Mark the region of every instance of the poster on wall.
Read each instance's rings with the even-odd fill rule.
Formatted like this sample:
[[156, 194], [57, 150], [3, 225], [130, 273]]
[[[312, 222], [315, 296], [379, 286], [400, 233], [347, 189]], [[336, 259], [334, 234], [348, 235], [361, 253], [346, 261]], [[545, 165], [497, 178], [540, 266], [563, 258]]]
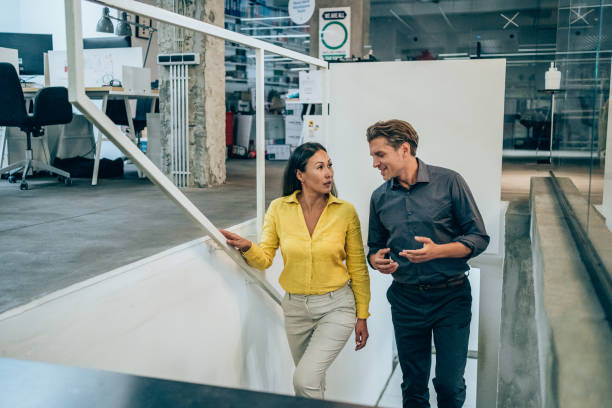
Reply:
[[350, 7], [336, 7], [334, 8], [321, 8], [319, 11], [319, 58], [326, 60], [333, 60], [346, 57], [350, 57]]
[[315, 0], [289, 0], [288, 9], [289, 15], [294, 24], [304, 24], [309, 21], [313, 14], [315, 7]]

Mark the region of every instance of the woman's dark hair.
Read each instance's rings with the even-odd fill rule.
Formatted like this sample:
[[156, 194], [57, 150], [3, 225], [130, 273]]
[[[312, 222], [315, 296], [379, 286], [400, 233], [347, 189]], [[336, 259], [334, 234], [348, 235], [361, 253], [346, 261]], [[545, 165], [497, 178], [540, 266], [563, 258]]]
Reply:
[[[301, 190], [302, 188], [301, 182], [297, 179], [297, 170], [304, 172], [308, 161], [315, 153], [321, 150], [328, 152], [321, 144], [313, 142], [307, 142], [297, 147], [291, 155], [284, 172], [283, 181], [283, 196], [288, 196], [292, 194], [297, 190]], [[337, 196], [336, 185], [332, 183], [331, 195]]]

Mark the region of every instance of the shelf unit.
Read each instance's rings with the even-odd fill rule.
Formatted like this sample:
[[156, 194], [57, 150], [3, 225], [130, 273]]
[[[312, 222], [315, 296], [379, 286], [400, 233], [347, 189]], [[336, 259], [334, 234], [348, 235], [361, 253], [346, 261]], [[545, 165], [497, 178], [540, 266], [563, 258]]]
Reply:
[[[287, 10], [265, 6], [265, 1], [255, 3], [244, 0], [226, 0], [225, 28], [246, 35], [304, 54], [309, 54], [309, 42], [307, 37], [295, 37], [294, 34], [309, 35], [308, 25], [296, 26], [287, 16]], [[264, 57], [264, 85], [266, 112], [265, 116], [266, 128], [266, 143], [277, 144], [286, 143], [287, 118], [292, 116], [295, 106], [288, 111], [282, 96], [299, 87], [299, 72], [293, 68], [301, 67], [308, 68], [306, 64], [298, 64], [288, 59], [282, 59], [272, 54], [266, 53]], [[226, 90], [226, 111], [240, 112], [246, 115], [252, 115], [256, 74], [256, 65], [255, 50], [226, 40], [225, 47]], [[241, 116], [233, 122], [236, 127], [246, 126], [247, 119]], [[291, 122], [289, 128], [294, 136], [295, 122]], [[232, 5], [230, 15], [227, 9], [228, 4]], [[254, 134], [249, 131], [251, 140]], [[234, 143], [241, 143], [237, 139]], [[248, 144], [243, 141], [241, 145]]]
[[[234, 8], [234, 14], [240, 13], [241, 15], [225, 15], [225, 27], [231, 30], [256, 37], [257, 34], [274, 35], [278, 34], [280, 37], [276, 39], [261, 39], [269, 42], [304, 53], [310, 52], [308, 42], [303, 38], [283, 37], [283, 34], [307, 33], [307, 26], [302, 25], [297, 27], [286, 16], [286, 11], [275, 8], [263, 6], [265, 9], [253, 7], [242, 7]], [[255, 86], [255, 54], [253, 50], [235, 43], [226, 42], [225, 49], [226, 89], [227, 93], [248, 91]], [[283, 94], [290, 88], [298, 88], [299, 72], [291, 69], [302, 66], [290, 61], [278, 60], [268, 53], [265, 57], [265, 81], [266, 91], [275, 90]], [[270, 17], [270, 13], [278, 19], [258, 20], [252, 18], [265, 17]]]

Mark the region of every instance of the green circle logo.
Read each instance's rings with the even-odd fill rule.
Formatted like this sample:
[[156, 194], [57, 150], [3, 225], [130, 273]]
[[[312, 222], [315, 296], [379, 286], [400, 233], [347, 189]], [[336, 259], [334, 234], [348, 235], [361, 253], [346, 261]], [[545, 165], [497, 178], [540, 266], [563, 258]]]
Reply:
[[[321, 32], [321, 40], [324, 45], [329, 49], [334, 50], [341, 48], [346, 42], [348, 38], [348, 31], [345, 26], [341, 23], [337, 21], [333, 21], [328, 23], [323, 27], [323, 28]], [[342, 41], [339, 45], [335, 46], [328, 44], [325, 40], [324, 35], [326, 30], [333, 25], [337, 25], [342, 29], [344, 33], [344, 37]]]

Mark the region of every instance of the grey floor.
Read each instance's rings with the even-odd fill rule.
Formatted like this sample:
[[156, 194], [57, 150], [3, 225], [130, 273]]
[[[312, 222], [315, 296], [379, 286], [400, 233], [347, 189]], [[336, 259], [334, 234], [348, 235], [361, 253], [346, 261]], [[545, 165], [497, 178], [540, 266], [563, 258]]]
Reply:
[[[16, 307], [46, 294], [202, 236], [204, 232], [185, 215], [155, 186], [146, 179], [137, 179], [133, 166], [123, 179], [101, 180], [98, 186], [92, 187], [89, 179], [75, 179], [73, 186], [65, 186], [52, 179], [31, 179], [31, 190], [21, 192], [16, 185], [0, 179], [0, 312]], [[228, 162], [228, 182], [224, 185], [212, 188], [184, 190], [186, 194], [217, 227], [228, 227], [255, 217], [255, 160], [233, 160]], [[548, 166], [535, 164], [529, 161], [504, 162], [502, 180], [502, 200], [509, 200], [529, 196], [529, 177], [536, 175], [548, 176]], [[266, 161], [266, 193], [268, 202], [280, 195], [282, 172], [285, 162]], [[577, 166], [565, 170], [558, 175], [571, 176], [581, 191], [589, 192], [588, 167]], [[590, 185], [595, 204], [600, 199], [603, 185], [601, 176]]]
[[[402, 372], [398, 365], [392, 376], [387, 388], [380, 401], [378, 406], [386, 408], [391, 408], [402, 407], [402, 395], [401, 390], [402, 376]], [[476, 408], [476, 391], [477, 369], [477, 359], [467, 359], [464, 376], [466, 384], [466, 397], [463, 408]], [[438, 408], [436, 393], [432, 381], [435, 376], [435, 370], [436, 356], [433, 354], [432, 359], [429, 384], [428, 385], [430, 397], [430, 404], [431, 408]]]
[[[10, 184], [5, 180], [0, 180], [0, 312], [8, 310], [51, 292], [154, 254], [204, 235], [203, 231], [154, 185], [146, 179], [138, 179], [132, 166], [127, 166], [124, 179], [102, 179], [97, 186], [90, 186], [90, 179], [75, 179], [72, 186], [65, 186], [50, 178], [32, 178], [29, 191], [20, 191], [17, 184]], [[256, 217], [255, 160], [234, 160], [228, 162], [228, 183], [219, 187], [200, 189], [186, 189], [185, 193], [217, 227], [227, 227]], [[280, 195], [282, 172], [285, 162], [267, 161], [266, 166], [267, 202]]]

